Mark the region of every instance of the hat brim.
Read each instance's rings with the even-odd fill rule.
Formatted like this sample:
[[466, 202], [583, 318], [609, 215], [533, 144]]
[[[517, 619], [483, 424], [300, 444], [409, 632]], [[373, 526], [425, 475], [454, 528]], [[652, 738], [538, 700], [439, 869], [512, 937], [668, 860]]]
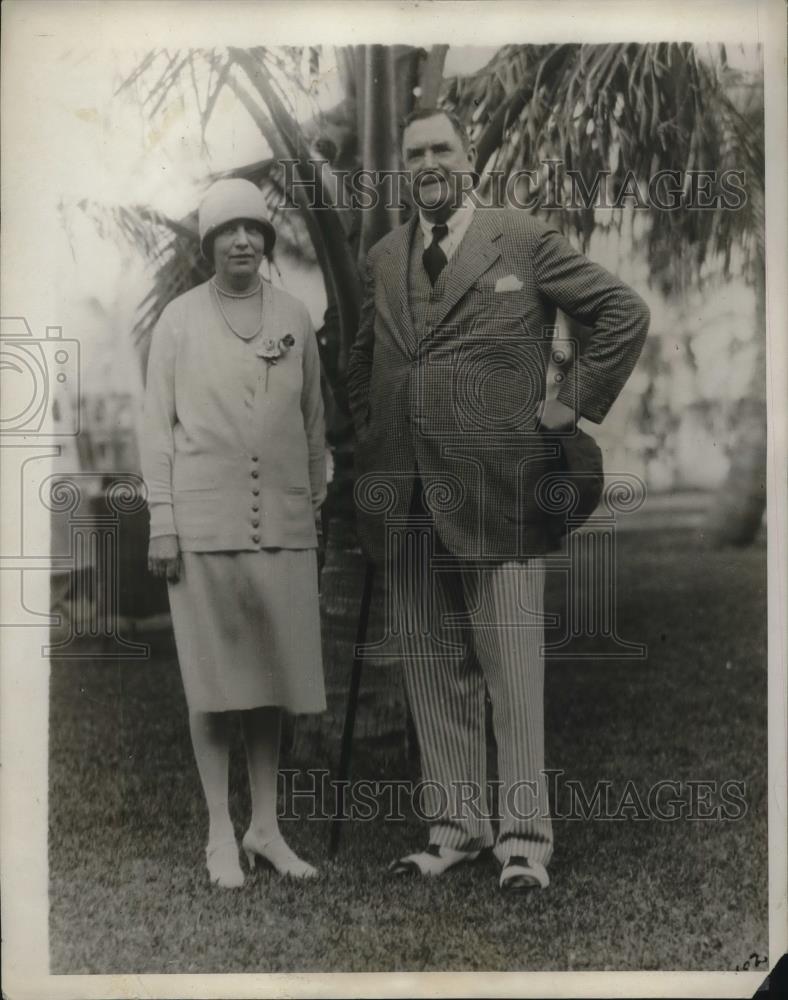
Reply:
[[218, 230], [232, 222], [247, 221], [262, 229], [264, 236], [264, 255], [270, 258], [276, 241], [276, 230], [270, 221], [239, 216], [239, 217], [223, 221], [210, 229], [204, 234], [200, 242], [200, 250], [203, 256], [209, 263], [213, 264], [212, 242]]

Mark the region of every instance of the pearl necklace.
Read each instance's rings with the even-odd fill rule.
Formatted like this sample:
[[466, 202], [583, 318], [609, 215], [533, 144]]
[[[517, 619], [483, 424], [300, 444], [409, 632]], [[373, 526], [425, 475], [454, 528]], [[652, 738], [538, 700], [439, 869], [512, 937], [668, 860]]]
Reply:
[[230, 321], [221, 302], [221, 295], [238, 300], [250, 298], [263, 290], [262, 280], [258, 279], [258, 285], [250, 291], [239, 293], [230, 292], [219, 287], [216, 281], [213, 277], [210, 282], [216, 304], [223, 319], [233, 334], [245, 341], [251, 341], [260, 334], [263, 328], [263, 298], [261, 294], [260, 323], [251, 335], [245, 336], [237, 330]]

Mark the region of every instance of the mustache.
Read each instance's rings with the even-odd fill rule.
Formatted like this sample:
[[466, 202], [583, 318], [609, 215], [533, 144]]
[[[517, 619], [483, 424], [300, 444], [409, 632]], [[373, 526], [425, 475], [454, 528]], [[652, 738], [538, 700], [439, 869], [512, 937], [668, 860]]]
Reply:
[[411, 173], [411, 182], [413, 186], [417, 188], [425, 184], [435, 181], [448, 183], [450, 177], [450, 173], [439, 168], [425, 168], [415, 173]]

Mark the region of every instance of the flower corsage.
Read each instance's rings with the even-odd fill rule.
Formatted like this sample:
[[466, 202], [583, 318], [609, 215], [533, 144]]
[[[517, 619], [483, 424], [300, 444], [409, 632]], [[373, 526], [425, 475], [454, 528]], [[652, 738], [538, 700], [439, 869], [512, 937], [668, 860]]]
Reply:
[[295, 343], [295, 339], [293, 335], [289, 333], [278, 340], [272, 337], [264, 338], [256, 351], [256, 355], [266, 362], [266, 390], [268, 385], [268, 375], [272, 366], [276, 365], [279, 359], [284, 357]]

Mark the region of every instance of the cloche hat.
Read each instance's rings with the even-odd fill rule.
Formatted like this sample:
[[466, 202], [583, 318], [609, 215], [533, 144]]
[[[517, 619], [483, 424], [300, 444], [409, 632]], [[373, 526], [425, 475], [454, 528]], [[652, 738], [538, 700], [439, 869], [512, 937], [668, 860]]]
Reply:
[[270, 257], [276, 238], [276, 232], [270, 220], [264, 197], [259, 188], [250, 181], [240, 178], [228, 178], [215, 181], [204, 195], [198, 209], [198, 224], [201, 250], [206, 259], [210, 259], [207, 244], [212, 235], [218, 228], [231, 221], [241, 219], [247, 219], [260, 225], [265, 235], [265, 254]]

